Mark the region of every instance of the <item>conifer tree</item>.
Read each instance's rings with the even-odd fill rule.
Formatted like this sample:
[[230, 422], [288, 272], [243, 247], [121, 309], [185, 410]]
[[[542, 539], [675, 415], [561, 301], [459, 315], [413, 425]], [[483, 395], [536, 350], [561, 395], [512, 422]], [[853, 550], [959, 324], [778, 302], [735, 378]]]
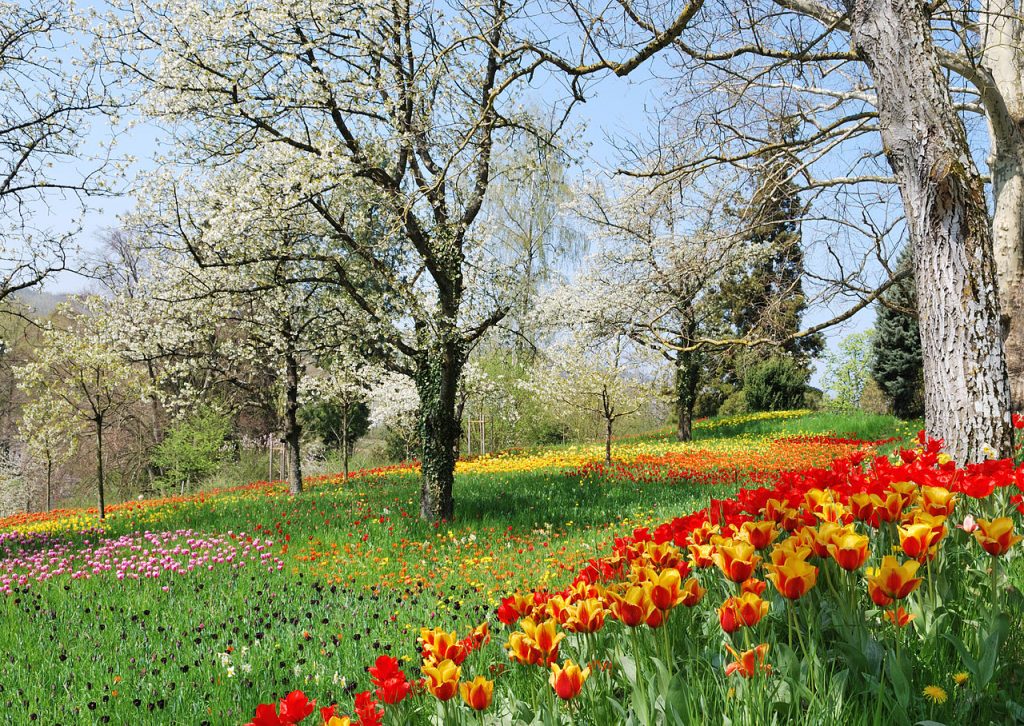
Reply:
[[[922, 351], [917, 313], [917, 297], [914, 277], [910, 276], [894, 284], [884, 296], [878, 310], [873, 348], [871, 374], [890, 402], [894, 415], [902, 419], [918, 418], [924, 415], [924, 384]], [[914, 269], [909, 246], [899, 259], [899, 267]]]

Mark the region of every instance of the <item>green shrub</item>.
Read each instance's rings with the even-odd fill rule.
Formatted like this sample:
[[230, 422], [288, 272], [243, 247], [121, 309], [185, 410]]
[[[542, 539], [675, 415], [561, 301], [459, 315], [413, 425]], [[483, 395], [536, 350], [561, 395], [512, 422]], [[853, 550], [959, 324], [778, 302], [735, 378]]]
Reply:
[[744, 386], [746, 405], [750, 411], [767, 411], [797, 409], [804, 405], [804, 396], [807, 380], [807, 372], [789, 357], [775, 356], [751, 369], [744, 378]]
[[745, 391], [741, 389], [728, 396], [722, 403], [717, 412], [718, 416], [730, 416], [749, 412]]
[[231, 429], [231, 419], [211, 408], [204, 408], [174, 426], [155, 450], [152, 459], [153, 465], [160, 471], [159, 482], [162, 486], [179, 486], [186, 487], [213, 473], [227, 456], [227, 439]]

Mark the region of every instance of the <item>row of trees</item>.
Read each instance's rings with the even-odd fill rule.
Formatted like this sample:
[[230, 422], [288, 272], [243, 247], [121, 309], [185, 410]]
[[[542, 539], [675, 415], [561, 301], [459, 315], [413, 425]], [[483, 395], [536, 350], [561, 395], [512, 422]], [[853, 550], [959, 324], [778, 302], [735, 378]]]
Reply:
[[[150, 281], [132, 331], [171, 324], [185, 348], [205, 341], [197, 312], [221, 311], [252, 335], [222, 341], [224, 348], [272, 371], [282, 387], [284, 428], [290, 448], [298, 447], [298, 392], [306, 367], [343, 354], [415, 381], [423, 477], [421, 515], [432, 520], [453, 516], [453, 469], [459, 441], [460, 385], [469, 356], [490, 335], [522, 336], [535, 346], [521, 324], [538, 289], [544, 251], [558, 242], [550, 163], [566, 150], [572, 107], [588, 93], [587, 80], [605, 72], [625, 76], [654, 62], [679, 72], [653, 149], [638, 143], [621, 162], [631, 181], [585, 193], [576, 210], [606, 239], [580, 284], [557, 306], [585, 339], [624, 340], [673, 362], [680, 435], [684, 437], [707, 370], [737, 389], [749, 366], [735, 351], [780, 345], [797, 368], [822, 346], [817, 333], [876, 302], [909, 271], [890, 262], [904, 234], [910, 239], [917, 285], [930, 293], [918, 297], [927, 426], [962, 461], [1011, 451], [1009, 371], [1024, 368], [1024, 325], [1017, 325], [1024, 243], [1024, 102], [1020, 16], [1013, 7], [934, 8], [905, 0], [852, 0], [839, 11], [811, 0], [638, 6], [623, 0], [609, 8], [575, 1], [568, 17], [551, 7], [478, 0], [447, 6], [409, 2], [229, 7], [202, 0], [120, 0], [103, 19], [88, 58], [120, 87], [119, 104], [170, 129], [169, 155], [138, 192], [139, 208], [126, 223], [161, 285]], [[992, 214], [963, 122], [970, 113], [985, 116], [991, 150]], [[569, 93], [533, 113], [530, 83], [539, 74], [565, 81]], [[162, 335], [137, 341], [130, 359], [148, 367], [169, 358]], [[3, 283], [8, 290], [49, 270], [33, 257]], [[811, 302], [830, 313], [817, 324], [801, 327], [800, 315]], [[27, 23], [24, 38], [54, 38], [51, 27]], [[35, 97], [17, 73], [9, 76], [17, 98]], [[31, 104], [13, 105], [30, 123], [46, 114]], [[555, 40], [530, 20], [539, 16], [560, 27]], [[499, 185], [537, 197], [509, 204]], [[215, 376], [188, 382], [202, 396]], [[302, 476], [295, 455], [290, 477], [296, 489]], [[10, 154], [13, 176], [29, 167]], [[509, 208], [529, 212], [508, 224]], [[110, 100], [104, 84], [96, 108]], [[39, 144], [21, 145], [31, 159]], [[903, 208], [890, 204], [897, 187]]]

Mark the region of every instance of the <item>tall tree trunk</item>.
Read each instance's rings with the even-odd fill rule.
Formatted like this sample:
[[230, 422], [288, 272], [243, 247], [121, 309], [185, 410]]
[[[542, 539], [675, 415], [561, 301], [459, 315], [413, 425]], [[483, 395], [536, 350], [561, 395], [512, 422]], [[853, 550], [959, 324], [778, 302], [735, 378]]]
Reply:
[[301, 426], [298, 421], [299, 365], [294, 350], [289, 342], [285, 355], [286, 381], [286, 396], [284, 421], [285, 425], [284, 440], [287, 451], [287, 473], [289, 492], [294, 495], [302, 492], [302, 481], [300, 451]]
[[924, 358], [926, 426], [930, 435], [945, 439], [948, 452], [960, 462], [979, 461], [990, 451], [1002, 457], [1010, 454], [1012, 443], [1006, 363], [1002, 343], [992, 241], [983, 182], [971, 158], [963, 125], [954, 109], [947, 82], [939, 68], [923, 4], [915, 0], [846, 0], [855, 47], [871, 72], [877, 92], [881, 133], [886, 156], [899, 184], [915, 258], [922, 348]]
[[611, 406], [610, 399], [606, 384], [602, 389], [601, 397], [602, 401], [602, 412], [605, 422], [605, 465], [610, 467], [611, 463], [612, 438], [613, 432], [614, 412]]
[[[677, 422], [677, 429], [676, 436], [678, 441], [684, 442], [692, 440], [692, 427], [693, 411], [700, 379], [700, 354], [696, 351], [679, 352], [676, 357], [675, 386], [675, 391]], [[692, 338], [696, 330], [696, 325], [692, 322], [687, 325], [687, 339], [681, 341], [684, 347]]]
[[93, 421], [96, 427], [97, 455], [98, 502], [99, 519], [102, 521], [105, 517], [105, 481], [103, 449], [103, 418], [97, 418]]
[[341, 441], [342, 443], [343, 465], [343, 473], [346, 480], [349, 478], [349, 465], [350, 449], [348, 432], [349, 428], [349, 413], [350, 405], [347, 397], [343, 404], [342, 429]]
[[52, 510], [52, 479], [53, 459], [48, 449], [46, 459], [46, 511], [48, 512]]
[[984, 0], [979, 17], [982, 50], [981, 67], [986, 75], [978, 85], [990, 129], [991, 153], [988, 161], [992, 178], [993, 208], [993, 241], [1002, 317], [1002, 327], [1013, 409], [1024, 410], [1024, 19], [1015, 9], [1012, 0]]
[[456, 403], [459, 381], [464, 363], [463, 344], [452, 335], [449, 339], [424, 348], [417, 362], [416, 385], [420, 400], [419, 432], [421, 440], [421, 462], [422, 472], [421, 495], [421, 518], [433, 522], [452, 519], [454, 512], [453, 490], [456, 446], [460, 433], [459, 421], [456, 416]]

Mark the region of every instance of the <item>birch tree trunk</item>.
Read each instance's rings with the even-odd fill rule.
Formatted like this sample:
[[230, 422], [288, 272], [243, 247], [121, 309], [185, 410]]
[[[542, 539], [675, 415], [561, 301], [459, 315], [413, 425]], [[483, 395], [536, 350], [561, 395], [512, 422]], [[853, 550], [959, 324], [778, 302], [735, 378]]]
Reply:
[[991, 141], [991, 154], [988, 161], [992, 177], [993, 209], [993, 242], [1002, 317], [1002, 330], [1010, 384], [1012, 405], [1015, 411], [1024, 410], [1024, 21], [1011, 0], [984, 0], [979, 17], [982, 51], [981, 66], [983, 75], [978, 84], [988, 121]]
[[954, 109], [947, 83], [940, 69], [923, 5], [915, 0], [846, 0], [855, 48], [869, 68], [876, 86], [882, 139], [887, 158], [899, 184], [914, 254], [919, 293], [918, 304], [924, 361], [926, 425], [930, 435], [944, 439], [949, 453], [960, 462], [979, 461], [990, 452], [1007, 457], [1012, 448], [1007, 371], [1002, 341], [993, 245], [983, 182], [971, 158], [963, 125]]

